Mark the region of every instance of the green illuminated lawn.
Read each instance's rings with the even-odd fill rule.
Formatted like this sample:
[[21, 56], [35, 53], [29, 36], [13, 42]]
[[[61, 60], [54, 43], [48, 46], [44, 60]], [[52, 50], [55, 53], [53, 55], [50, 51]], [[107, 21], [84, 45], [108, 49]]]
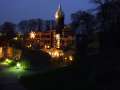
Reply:
[[[6, 59], [5, 61], [1, 62], [1, 65], [8, 66], [10, 67], [4, 67], [4, 71], [0, 73], [0, 77], [1, 76], [12, 74], [17, 76], [18, 78], [28, 72], [28, 70], [25, 70], [29, 68], [29, 66], [28, 62], [24, 61], [25, 60], [21, 60], [18, 62], [13, 61], [15, 60]], [[13, 63], [15, 64], [12, 64]]]
[[7, 66], [13, 63], [13, 60], [9, 59], [4, 59], [6, 60], [0, 63], [3, 65], [7, 65]]
[[18, 78], [19, 78], [26, 73], [27, 73], [27, 70], [25, 69], [26, 67], [19, 62], [17, 63], [16, 64], [16, 65], [12, 67], [8, 68], [8, 72], [9, 72], [16, 75], [17, 77]]

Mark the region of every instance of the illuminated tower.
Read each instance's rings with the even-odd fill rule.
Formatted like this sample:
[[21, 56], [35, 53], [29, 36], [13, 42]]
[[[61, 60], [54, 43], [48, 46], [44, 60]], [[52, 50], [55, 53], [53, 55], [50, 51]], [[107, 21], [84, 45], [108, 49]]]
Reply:
[[56, 31], [54, 37], [54, 47], [59, 49], [62, 48], [62, 39], [63, 35], [62, 35], [64, 27], [64, 14], [62, 10], [60, 3], [59, 6], [55, 14], [56, 27]]
[[64, 27], [64, 14], [62, 10], [60, 3], [59, 6], [55, 14], [56, 27], [56, 33], [62, 34], [62, 30]]

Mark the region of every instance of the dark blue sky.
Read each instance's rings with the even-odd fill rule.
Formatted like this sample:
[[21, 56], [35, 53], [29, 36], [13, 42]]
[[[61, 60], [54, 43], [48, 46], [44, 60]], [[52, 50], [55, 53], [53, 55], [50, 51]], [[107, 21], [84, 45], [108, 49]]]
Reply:
[[54, 14], [59, 4], [60, 3], [61, 3], [63, 11], [64, 11], [66, 16], [65, 21], [66, 23], [70, 22], [70, 14], [73, 12], [75, 12], [81, 9], [82, 10], [86, 10], [92, 8], [94, 8], [94, 6], [91, 2], [90, 4], [90, 0], [0, 0], [0, 24], [4, 22], [5, 21], [10, 21], [16, 23], [20, 22], [18, 21], [34, 18], [51, 19], [51, 18], [54, 19]]

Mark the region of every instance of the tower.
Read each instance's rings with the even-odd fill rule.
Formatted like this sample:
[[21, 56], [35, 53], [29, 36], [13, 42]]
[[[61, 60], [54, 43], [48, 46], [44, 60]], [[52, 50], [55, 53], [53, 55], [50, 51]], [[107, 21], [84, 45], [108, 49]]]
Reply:
[[55, 14], [56, 27], [56, 33], [61, 34], [62, 34], [62, 30], [64, 27], [64, 14], [62, 10], [60, 3], [59, 6]]
[[54, 36], [54, 47], [59, 49], [62, 48], [62, 40], [63, 34], [62, 36], [64, 25], [64, 14], [62, 10], [60, 3], [59, 6], [55, 14], [56, 30]]

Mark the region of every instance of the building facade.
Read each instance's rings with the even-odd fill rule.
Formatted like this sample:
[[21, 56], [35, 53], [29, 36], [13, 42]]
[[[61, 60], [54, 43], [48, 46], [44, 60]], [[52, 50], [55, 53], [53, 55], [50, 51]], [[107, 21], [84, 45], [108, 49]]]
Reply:
[[52, 29], [48, 31], [38, 31], [34, 32], [34, 31], [28, 33], [28, 34], [24, 41], [24, 45], [29, 48], [31, 47], [44, 48], [44, 47], [49, 48], [64, 48], [68, 46], [69, 44], [74, 43], [75, 37], [75, 36], [69, 29], [68, 27], [66, 30], [66, 26], [64, 24], [64, 14], [62, 10], [61, 6], [60, 4], [56, 12], [55, 13], [55, 21], [56, 23], [55, 30], [52, 30]]

